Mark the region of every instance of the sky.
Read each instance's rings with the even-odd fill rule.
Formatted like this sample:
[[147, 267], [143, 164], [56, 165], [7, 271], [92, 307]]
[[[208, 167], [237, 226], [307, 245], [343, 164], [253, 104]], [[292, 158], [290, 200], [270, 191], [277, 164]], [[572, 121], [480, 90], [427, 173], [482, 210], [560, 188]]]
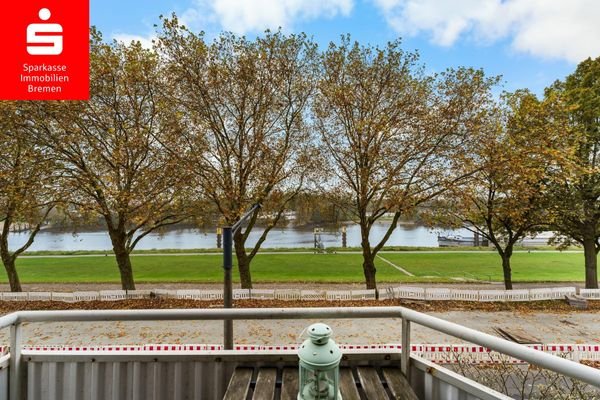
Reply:
[[194, 31], [205, 31], [210, 39], [222, 31], [230, 31], [252, 37], [268, 29], [274, 30], [281, 27], [285, 32], [305, 32], [324, 48], [332, 41], [337, 42], [341, 35], [349, 33], [353, 39], [365, 44], [381, 45], [401, 37], [404, 50], [418, 51], [428, 72], [440, 72], [449, 67], [465, 66], [483, 69], [490, 76], [502, 75], [502, 89], [509, 91], [528, 88], [541, 96], [545, 87], [573, 72], [579, 62], [589, 57], [600, 57], [600, 0], [91, 0], [91, 22], [101, 30], [106, 38], [128, 41], [139, 40], [149, 45], [155, 33], [154, 24], [159, 24], [159, 16], [176, 13], [182, 22]]

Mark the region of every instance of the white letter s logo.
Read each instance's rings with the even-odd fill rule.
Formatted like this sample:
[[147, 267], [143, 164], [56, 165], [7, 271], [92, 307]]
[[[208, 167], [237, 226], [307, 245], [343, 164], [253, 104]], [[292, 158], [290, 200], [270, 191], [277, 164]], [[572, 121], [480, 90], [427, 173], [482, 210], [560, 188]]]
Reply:
[[[62, 35], [63, 29], [60, 24], [50, 23], [38, 23], [34, 24], [30, 24], [27, 28], [27, 52], [31, 55], [60, 55], [63, 50], [63, 37]], [[44, 21], [47, 21], [51, 15], [50, 11], [46, 8], [42, 8], [39, 12], [39, 18]], [[59, 33], [56, 35], [47, 35], [50, 33]]]

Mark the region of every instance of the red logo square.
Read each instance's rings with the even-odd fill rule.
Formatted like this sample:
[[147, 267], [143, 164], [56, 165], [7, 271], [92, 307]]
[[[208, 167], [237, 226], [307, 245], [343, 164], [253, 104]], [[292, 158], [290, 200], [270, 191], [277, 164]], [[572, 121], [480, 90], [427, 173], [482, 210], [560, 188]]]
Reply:
[[28, 0], [21, 2], [5, 2], [3, 15], [6, 17], [0, 26], [0, 37], [5, 38], [3, 54], [3, 60], [0, 64], [0, 100], [89, 100], [89, 0]]

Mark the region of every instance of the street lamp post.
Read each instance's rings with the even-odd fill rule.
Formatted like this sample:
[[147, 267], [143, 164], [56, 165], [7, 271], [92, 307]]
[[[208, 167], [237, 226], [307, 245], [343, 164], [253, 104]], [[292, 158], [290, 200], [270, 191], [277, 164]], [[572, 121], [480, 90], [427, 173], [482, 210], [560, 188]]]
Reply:
[[[223, 295], [224, 303], [224, 308], [232, 308], [233, 287], [232, 282], [232, 278], [233, 256], [232, 252], [233, 236], [241, 227], [261, 206], [260, 204], [255, 204], [232, 226], [223, 227], [222, 233], [223, 235], [223, 257], [224, 279], [224, 291]], [[224, 349], [229, 350], [233, 350], [233, 321], [227, 318], [224, 322]]]
[[[232, 244], [233, 238], [232, 227], [228, 226], [223, 228], [223, 257], [224, 279], [224, 291], [223, 295], [224, 303], [224, 308], [232, 308], [232, 266], [233, 268]], [[225, 349], [232, 349], [232, 320], [224, 320], [224, 345]]]

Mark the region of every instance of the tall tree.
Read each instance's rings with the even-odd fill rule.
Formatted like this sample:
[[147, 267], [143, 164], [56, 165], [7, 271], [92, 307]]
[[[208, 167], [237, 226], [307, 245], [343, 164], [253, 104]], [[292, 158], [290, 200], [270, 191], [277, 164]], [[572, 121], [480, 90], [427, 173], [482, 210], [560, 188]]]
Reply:
[[310, 131], [306, 122], [306, 113], [317, 75], [318, 67], [316, 46], [303, 35], [288, 35], [268, 32], [252, 41], [225, 32], [209, 44], [205, 43], [203, 35], [190, 32], [174, 18], [165, 20], [159, 40], [160, 50], [169, 64], [168, 74], [173, 80], [173, 100], [185, 116], [188, 128], [185, 133], [189, 157], [184, 161], [195, 174], [197, 184], [218, 209], [225, 223], [232, 226], [251, 205], [261, 202], [264, 224], [258, 241], [246, 250], [247, 240], [251, 231], [257, 228], [258, 210], [252, 217], [245, 228], [238, 231], [233, 237], [242, 288], [252, 288], [250, 264], [270, 231], [280, 219], [289, 202], [302, 190], [309, 172], [312, 147]]
[[489, 121], [472, 142], [463, 163], [464, 169], [477, 171], [467, 180], [446, 192], [433, 212], [433, 224], [466, 229], [487, 239], [494, 246], [502, 261], [504, 283], [507, 290], [513, 289], [511, 265], [510, 261], [516, 244], [526, 236], [548, 225], [549, 186], [554, 181], [561, 178], [569, 163], [570, 155], [569, 139], [564, 134], [567, 119], [558, 117], [556, 109], [561, 107], [560, 102], [540, 101], [532, 94], [526, 91], [521, 91], [514, 94], [504, 94], [504, 105], [490, 110]]
[[588, 59], [580, 63], [574, 73], [570, 75], [562, 82], [557, 82], [545, 92], [548, 97], [559, 96], [569, 107], [570, 129], [564, 132], [577, 140], [576, 162], [578, 166], [573, 176], [554, 186], [553, 228], [567, 238], [566, 243], [575, 242], [583, 246], [585, 262], [585, 288], [598, 288], [597, 255], [600, 250], [600, 57], [595, 59]]
[[54, 154], [62, 166], [69, 203], [80, 213], [101, 216], [106, 224], [119, 270], [123, 289], [135, 289], [130, 253], [145, 236], [158, 229], [181, 221], [184, 217], [177, 202], [183, 186], [187, 181], [187, 169], [180, 168], [176, 160], [163, 150], [162, 145], [178, 141], [179, 127], [176, 115], [160, 95], [164, 81], [159, 59], [155, 52], [143, 48], [139, 42], [128, 44], [103, 42], [100, 34], [94, 31], [91, 43], [91, 96], [90, 101], [51, 103], [39, 107], [47, 122], [37, 131], [37, 135]]
[[[28, 126], [33, 122], [30, 118], [29, 104], [22, 102], [0, 102], [0, 146], [3, 152], [0, 162], [0, 219], [2, 223], [0, 234], [0, 257], [6, 270], [11, 291], [20, 292], [22, 287], [15, 265], [16, 259], [31, 246], [42, 225], [46, 220], [48, 215], [55, 205], [58, 197], [58, 178], [57, 169], [52, 159], [29, 137]], [[22, 224], [27, 228], [26, 232], [27, 238], [24, 244], [16, 249], [11, 250], [9, 246], [9, 237], [16, 224]]]
[[[447, 186], [460, 179], [454, 166], [461, 161], [461, 145], [477, 127], [481, 107], [488, 101], [490, 87], [496, 80], [484, 78], [483, 72], [468, 69], [450, 70], [433, 78], [425, 76], [416, 54], [404, 52], [397, 40], [383, 48], [361, 46], [346, 37], [338, 44], [331, 44], [324, 56], [324, 70], [315, 102], [314, 114], [334, 175], [327, 190], [333, 190], [339, 199], [350, 199], [346, 207], [360, 225], [364, 275], [367, 289], [376, 289], [376, 275], [375, 258], [392, 234], [401, 216], [445, 190]], [[369, 234], [374, 224], [389, 212], [394, 216], [383, 238], [372, 246]]]

